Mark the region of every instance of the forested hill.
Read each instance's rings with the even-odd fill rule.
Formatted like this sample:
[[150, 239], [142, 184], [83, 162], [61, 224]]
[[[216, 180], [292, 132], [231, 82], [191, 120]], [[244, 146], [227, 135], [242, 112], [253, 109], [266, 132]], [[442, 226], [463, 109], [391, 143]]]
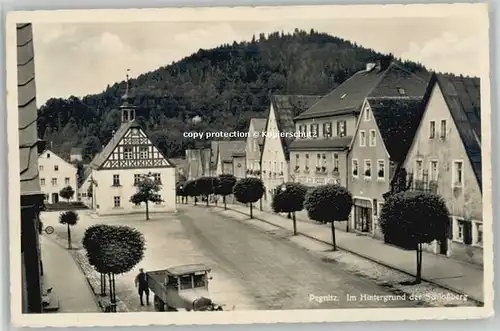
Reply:
[[[194, 147], [195, 142], [182, 137], [182, 132], [206, 130], [212, 131], [227, 130], [245, 130], [251, 117], [263, 117], [269, 105], [269, 93], [294, 94], [326, 94], [354, 73], [365, 68], [367, 63], [377, 61], [383, 55], [372, 50], [360, 47], [348, 41], [315, 31], [306, 32], [296, 30], [293, 34], [273, 33], [254, 37], [251, 41], [221, 45], [213, 49], [199, 51], [175, 63], [141, 75], [131, 81], [131, 93], [138, 108], [138, 118], [152, 138], [169, 157], [183, 155], [185, 149]], [[85, 96], [81, 99], [74, 97], [67, 99], [51, 99], [39, 109], [38, 128], [40, 137], [47, 140], [54, 152], [67, 155], [72, 147], [83, 147], [85, 156], [89, 158], [107, 143], [119, 125], [120, 113], [118, 109], [127, 83], [123, 81], [106, 88], [101, 94]], [[426, 73], [425, 67], [412, 62], [403, 62], [404, 66], [411, 71]], [[192, 119], [199, 115], [203, 120], [196, 124]]]

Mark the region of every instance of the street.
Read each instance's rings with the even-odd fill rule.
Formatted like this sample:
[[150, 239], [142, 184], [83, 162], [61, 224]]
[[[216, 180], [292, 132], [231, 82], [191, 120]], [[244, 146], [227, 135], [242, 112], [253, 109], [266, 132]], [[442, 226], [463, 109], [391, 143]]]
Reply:
[[[370, 296], [394, 296], [394, 294], [376, 285], [371, 281], [342, 270], [334, 264], [321, 261], [302, 248], [289, 241], [274, 237], [241, 221], [214, 214], [202, 206], [198, 207], [182, 205], [177, 215], [166, 215], [154, 214], [148, 222], [143, 214], [93, 218], [84, 211], [80, 212], [80, 222], [72, 228], [73, 241], [80, 246], [85, 229], [92, 224], [101, 223], [133, 226], [144, 234], [146, 241], [146, 251], [144, 260], [130, 272], [116, 277], [117, 296], [124, 302], [130, 311], [148, 311], [153, 310], [152, 306], [140, 307], [134, 279], [139, 268], [143, 267], [146, 271], [161, 269], [176, 265], [195, 263], [205, 263], [213, 268], [211, 275], [213, 279], [209, 285], [211, 297], [217, 304], [225, 304], [225, 310], [276, 309], [355, 308], [416, 307], [418, 302], [393, 299], [386, 302], [374, 299]], [[52, 236], [66, 237], [65, 227], [57, 223], [57, 213], [44, 213], [43, 218], [45, 225], [53, 225], [56, 231]], [[360, 299], [364, 296], [367, 300], [353, 300], [352, 298]]]

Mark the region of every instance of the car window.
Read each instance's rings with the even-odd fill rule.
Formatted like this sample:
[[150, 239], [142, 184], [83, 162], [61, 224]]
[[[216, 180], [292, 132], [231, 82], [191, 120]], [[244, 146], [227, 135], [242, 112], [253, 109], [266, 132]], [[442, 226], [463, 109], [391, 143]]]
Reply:
[[181, 284], [180, 288], [183, 289], [188, 289], [192, 288], [192, 279], [191, 275], [186, 275], [188, 276], [181, 276], [180, 279], [180, 284]]
[[194, 287], [197, 288], [201, 287], [205, 287], [206, 282], [206, 278], [205, 275], [195, 275], [194, 278]]

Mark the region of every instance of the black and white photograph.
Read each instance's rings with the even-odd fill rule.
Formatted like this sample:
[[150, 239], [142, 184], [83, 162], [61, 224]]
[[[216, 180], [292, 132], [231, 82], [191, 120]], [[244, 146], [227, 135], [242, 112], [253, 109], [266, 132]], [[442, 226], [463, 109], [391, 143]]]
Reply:
[[9, 206], [9, 213], [12, 322], [17, 326], [103, 326], [276, 323], [475, 318], [492, 316], [493, 286], [489, 21], [487, 4], [424, 4], [416, 5], [375, 5], [178, 8], [9, 12], [6, 21], [8, 156], [9, 160]]

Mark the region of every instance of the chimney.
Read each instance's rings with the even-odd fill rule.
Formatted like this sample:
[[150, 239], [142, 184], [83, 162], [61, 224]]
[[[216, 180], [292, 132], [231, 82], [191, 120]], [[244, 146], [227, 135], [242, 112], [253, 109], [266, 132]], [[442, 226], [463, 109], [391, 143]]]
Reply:
[[369, 72], [373, 70], [376, 66], [376, 64], [374, 63], [367, 63], [366, 66], [366, 72]]
[[378, 62], [379, 71], [383, 71], [387, 70], [390, 65], [391, 65], [393, 58], [393, 57], [389, 55], [381, 58]]

